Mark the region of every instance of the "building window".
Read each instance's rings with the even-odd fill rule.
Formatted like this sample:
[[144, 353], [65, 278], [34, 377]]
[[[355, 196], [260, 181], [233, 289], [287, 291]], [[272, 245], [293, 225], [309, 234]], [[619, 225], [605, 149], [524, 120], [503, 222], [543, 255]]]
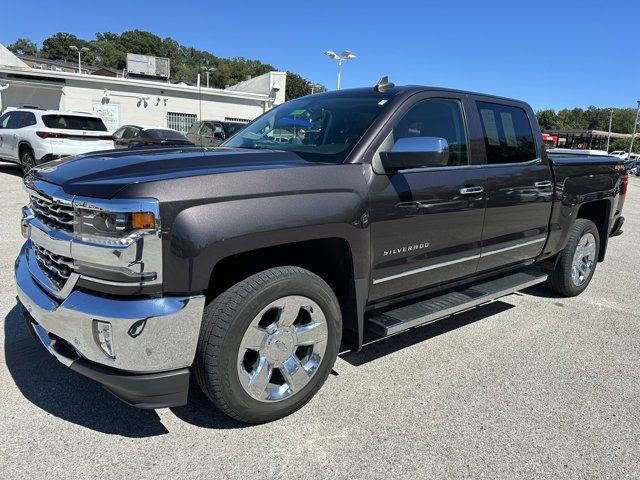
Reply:
[[197, 119], [197, 115], [193, 114], [182, 113], [168, 112], [167, 115], [167, 127], [181, 132], [186, 134], [189, 130], [193, 123], [195, 123]]
[[250, 123], [251, 121], [251, 120], [239, 118], [229, 117], [225, 117], [225, 121], [230, 122], [246, 123]]
[[37, 69], [41, 69], [42, 67], [43, 66], [39, 63], [35, 63], [34, 68]]

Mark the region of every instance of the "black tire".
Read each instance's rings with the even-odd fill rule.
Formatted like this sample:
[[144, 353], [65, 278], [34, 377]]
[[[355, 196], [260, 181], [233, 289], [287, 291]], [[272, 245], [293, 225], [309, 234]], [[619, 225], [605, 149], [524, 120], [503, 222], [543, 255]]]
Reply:
[[26, 147], [21, 147], [20, 152], [20, 166], [24, 175], [26, 175], [30, 170], [36, 166], [35, 156], [31, 148], [24, 146]]
[[[600, 242], [599, 233], [595, 224], [589, 220], [583, 219], [577, 219], [574, 224], [570, 232], [566, 246], [560, 253], [554, 270], [550, 273], [546, 283], [547, 287], [553, 291], [568, 297], [576, 296], [584, 291], [592, 279], [596, 269], [599, 252]], [[572, 270], [574, 258], [578, 244], [583, 236], [590, 233], [595, 238], [595, 259], [588, 275], [582, 284], [576, 285], [572, 278]]]
[[[221, 294], [205, 307], [194, 367], [195, 377], [206, 396], [222, 411], [233, 418], [246, 423], [263, 423], [287, 416], [304, 406], [318, 391], [329, 375], [337, 357], [341, 340], [342, 322], [339, 304], [333, 291], [321, 278], [309, 271], [295, 266], [282, 266], [257, 273], [234, 285]], [[269, 402], [257, 400], [247, 393], [240, 382], [238, 371], [238, 354], [243, 336], [257, 315], [274, 300], [291, 295], [304, 296], [314, 301], [322, 310], [326, 319], [327, 331], [326, 349], [315, 373], [302, 389], [289, 397], [276, 402]]]

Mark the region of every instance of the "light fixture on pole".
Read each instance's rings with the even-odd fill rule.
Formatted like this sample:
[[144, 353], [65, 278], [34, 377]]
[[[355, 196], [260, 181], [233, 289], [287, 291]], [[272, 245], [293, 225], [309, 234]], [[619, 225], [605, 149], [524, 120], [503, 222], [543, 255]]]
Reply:
[[629, 150], [628, 159], [631, 159], [631, 153], [632, 155], [634, 141], [637, 129], [637, 126], [640, 113], [640, 100], [638, 100], [637, 103], [637, 110], [634, 125], [633, 132], [632, 136]]
[[209, 88], [209, 76], [211, 72], [214, 72], [218, 69], [215, 67], [203, 67], [202, 69], [206, 74], [206, 87]]
[[78, 53], [78, 65], [79, 63], [78, 73], [80, 74], [82, 73], [81, 62], [81, 54], [89, 51], [89, 48], [85, 47], [78, 48], [77, 46], [73, 45], [72, 44], [69, 48], [73, 51]]
[[333, 51], [328, 51], [324, 52], [327, 56], [337, 61], [338, 61], [338, 69], [337, 86], [337, 90], [340, 90], [341, 74], [341, 66], [344, 61], [349, 60], [355, 59], [357, 57], [353, 53], [347, 50], [345, 50], [339, 55]]

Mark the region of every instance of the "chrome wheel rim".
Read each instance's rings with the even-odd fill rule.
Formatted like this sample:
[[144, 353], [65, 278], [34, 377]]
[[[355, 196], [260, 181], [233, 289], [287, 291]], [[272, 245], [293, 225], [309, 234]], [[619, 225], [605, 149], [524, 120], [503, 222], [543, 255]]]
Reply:
[[260, 311], [250, 324], [241, 341], [237, 363], [240, 382], [245, 391], [254, 399], [265, 402], [277, 402], [290, 397], [301, 391], [315, 375], [323, 359], [326, 350], [328, 329], [325, 315], [317, 303], [306, 297], [300, 296], [286, 296], [272, 302]]
[[24, 173], [28, 173], [31, 169], [35, 167], [35, 162], [32, 156], [27, 152], [23, 154], [22, 159], [22, 166]]
[[577, 286], [583, 286], [590, 276], [596, 261], [596, 241], [594, 235], [590, 233], [586, 233], [581, 238], [577, 245], [572, 264], [571, 275], [573, 283]]

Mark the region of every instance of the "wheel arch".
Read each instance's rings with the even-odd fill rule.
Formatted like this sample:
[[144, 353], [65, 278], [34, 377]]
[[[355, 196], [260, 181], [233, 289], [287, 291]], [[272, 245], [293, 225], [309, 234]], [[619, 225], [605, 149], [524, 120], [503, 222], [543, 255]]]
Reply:
[[233, 285], [254, 274], [277, 266], [294, 266], [306, 269], [322, 278], [333, 290], [340, 304], [343, 327], [343, 345], [355, 350], [359, 349], [361, 345], [364, 303], [361, 290], [362, 286], [354, 276], [353, 250], [348, 240], [340, 237], [327, 237], [300, 241], [277, 244], [240, 252], [221, 258], [214, 264], [205, 292], [208, 302]]
[[579, 208], [576, 214], [576, 219], [584, 219], [592, 221], [595, 224], [599, 234], [600, 240], [600, 245], [598, 257], [598, 261], [602, 262], [605, 257], [609, 234], [610, 224], [611, 202], [607, 199], [600, 200], [596, 200], [584, 203]]

